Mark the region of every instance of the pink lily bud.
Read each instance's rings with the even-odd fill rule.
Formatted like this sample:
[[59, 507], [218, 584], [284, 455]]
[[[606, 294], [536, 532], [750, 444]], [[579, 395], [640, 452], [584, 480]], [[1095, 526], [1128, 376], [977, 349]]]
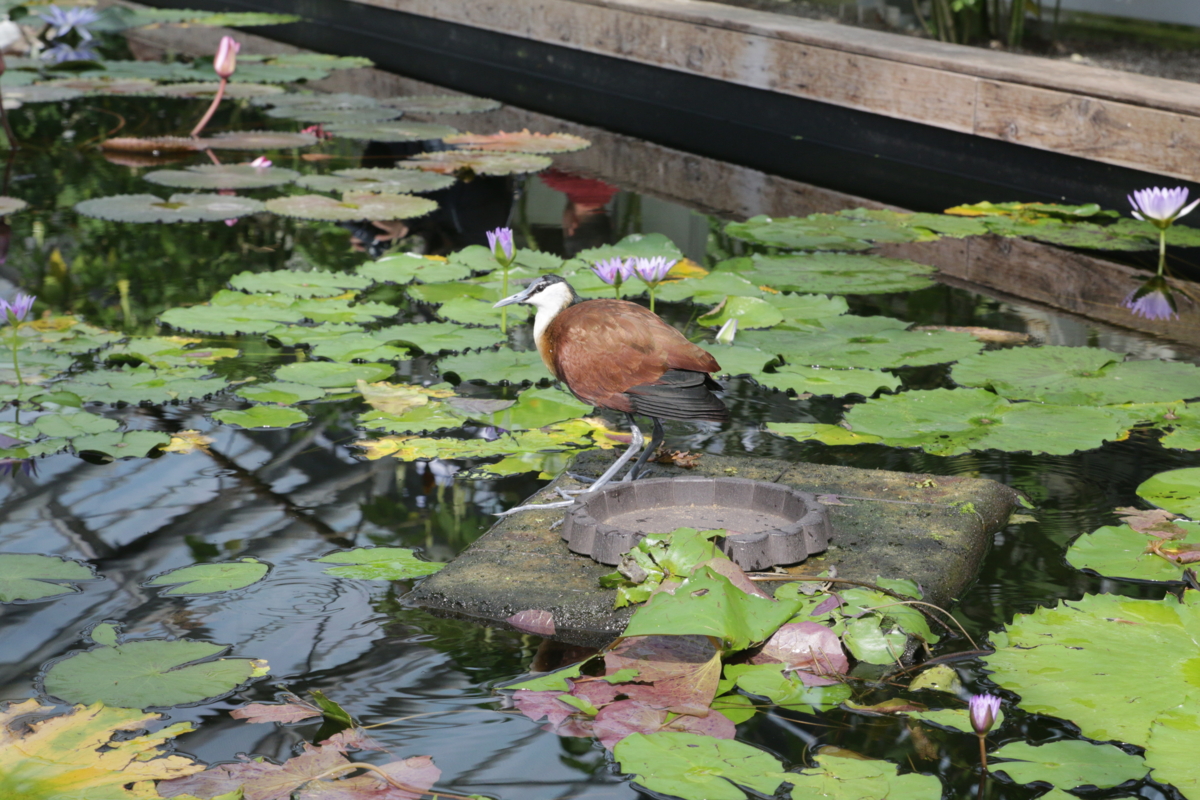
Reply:
[[240, 44], [230, 36], [222, 36], [213, 64], [216, 74], [223, 79], [228, 79], [234, 73], [236, 66], [236, 55], [240, 50]]

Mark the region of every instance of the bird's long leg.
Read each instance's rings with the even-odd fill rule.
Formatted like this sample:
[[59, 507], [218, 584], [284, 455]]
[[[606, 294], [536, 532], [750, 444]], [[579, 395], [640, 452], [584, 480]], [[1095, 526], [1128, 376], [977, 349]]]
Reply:
[[664, 431], [662, 423], [657, 417], [652, 417], [653, 425], [652, 435], [649, 443], [642, 452], [639, 458], [630, 469], [623, 480], [628, 481], [636, 480], [641, 470], [649, 459], [657, 450], [664, 438]]
[[[632, 438], [631, 445], [623, 455], [619, 458], [597, 479], [589, 486], [578, 493], [594, 492], [608, 483], [634, 456], [641, 449], [645, 439], [640, 429], [630, 416]], [[521, 511], [530, 510], [563, 508], [574, 504], [575, 500], [571, 499], [559, 502], [523, 505], [495, 514], [495, 516], [507, 516]]]

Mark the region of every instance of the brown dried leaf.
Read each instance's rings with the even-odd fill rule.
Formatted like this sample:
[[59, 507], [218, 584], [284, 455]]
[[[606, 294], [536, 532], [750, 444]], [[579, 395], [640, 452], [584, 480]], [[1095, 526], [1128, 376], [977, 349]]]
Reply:
[[181, 137], [151, 137], [147, 138], [131, 137], [115, 137], [102, 142], [100, 146], [104, 151], [117, 151], [131, 153], [145, 153], [149, 154], [190, 152], [200, 149], [199, 140]]
[[766, 642], [760, 653], [751, 659], [751, 664], [784, 663], [788, 670], [793, 670], [806, 686], [825, 686], [840, 682], [837, 677], [849, 671], [849, 663], [838, 637], [830, 628], [814, 622], [786, 623]]
[[686, 469], [692, 469], [696, 467], [702, 455], [701, 453], [692, 453], [688, 451], [671, 451], [661, 446], [650, 461], [657, 463], [669, 464]]
[[620, 740], [633, 733], [653, 733], [661, 731], [683, 731], [725, 739], [733, 739], [736, 733], [736, 725], [722, 713], [711, 713], [704, 717], [681, 715], [667, 723], [668, 710], [651, 707], [642, 702], [630, 699], [612, 703], [600, 711], [593, 724], [593, 733], [607, 749], [611, 750]]
[[232, 710], [229, 715], [235, 719], [241, 719], [253, 723], [285, 723], [296, 722], [323, 715], [320, 708], [303, 700], [295, 695], [286, 695], [283, 703], [251, 703]]
[[1186, 531], [1171, 521], [1180, 517], [1162, 509], [1139, 509], [1132, 507], [1119, 507], [1114, 512], [1123, 519], [1121, 520], [1136, 532], [1154, 536], [1160, 539], [1178, 539], [1186, 536]]
[[521, 631], [540, 636], [553, 636], [556, 631], [554, 617], [550, 611], [528, 609], [508, 617], [506, 622]]
[[571, 715], [577, 713], [578, 709], [557, 699], [565, 692], [552, 690], [548, 691], [516, 690], [513, 695], [512, 700], [513, 706], [523, 714], [535, 722], [545, 718], [554, 726], [558, 726]]

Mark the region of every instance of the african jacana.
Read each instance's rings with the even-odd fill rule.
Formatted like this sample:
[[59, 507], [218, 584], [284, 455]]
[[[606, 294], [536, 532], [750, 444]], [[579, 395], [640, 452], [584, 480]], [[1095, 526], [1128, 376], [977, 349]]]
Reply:
[[721, 388], [710, 376], [720, 368], [713, 356], [690, 341], [655, 314], [637, 303], [614, 299], [581, 300], [567, 281], [556, 275], [545, 275], [532, 282], [525, 290], [495, 303], [495, 308], [517, 303], [535, 306], [534, 341], [546, 366], [580, 401], [627, 414], [634, 437], [630, 447], [587, 491], [594, 491], [606, 484], [633, 456], [645, 441], [633, 415], [649, 416], [653, 422], [652, 438], [624, 480], [633, 480], [663, 440], [662, 419], [728, 421], [729, 411], [712, 390]]

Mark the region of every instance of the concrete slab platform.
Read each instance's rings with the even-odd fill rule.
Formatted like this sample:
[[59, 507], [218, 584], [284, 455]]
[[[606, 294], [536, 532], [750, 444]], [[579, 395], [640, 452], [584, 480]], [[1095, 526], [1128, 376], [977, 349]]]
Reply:
[[[764, 459], [705, 455], [693, 471], [656, 465], [656, 478], [677, 475], [728, 476], [781, 483], [802, 491], [837, 495], [845, 505], [829, 506], [834, 532], [828, 551], [788, 570], [795, 575], [814, 576], [834, 566], [839, 577], [867, 581], [880, 577], [915, 579], [924, 589], [927, 601], [947, 608], [973, 580], [994, 533], [1004, 527], [1016, 505], [1017, 495], [1011, 488], [990, 480], [850, 468]], [[425, 580], [404, 601], [434, 611], [508, 629], [505, 618], [527, 609], [547, 610], [555, 616], [558, 641], [601, 647], [622, 631], [632, 610], [613, 610], [614, 591], [599, 588], [598, 578], [614, 569], [570, 552], [553, 523], [563, 518], [565, 509], [526, 512], [503, 519], [443, 570]], [[575, 471], [597, 475], [612, 458], [611, 452], [590, 451], [577, 458]], [[574, 480], [564, 475], [534, 497], [539, 502], [555, 500], [554, 487], [579, 488]]]

